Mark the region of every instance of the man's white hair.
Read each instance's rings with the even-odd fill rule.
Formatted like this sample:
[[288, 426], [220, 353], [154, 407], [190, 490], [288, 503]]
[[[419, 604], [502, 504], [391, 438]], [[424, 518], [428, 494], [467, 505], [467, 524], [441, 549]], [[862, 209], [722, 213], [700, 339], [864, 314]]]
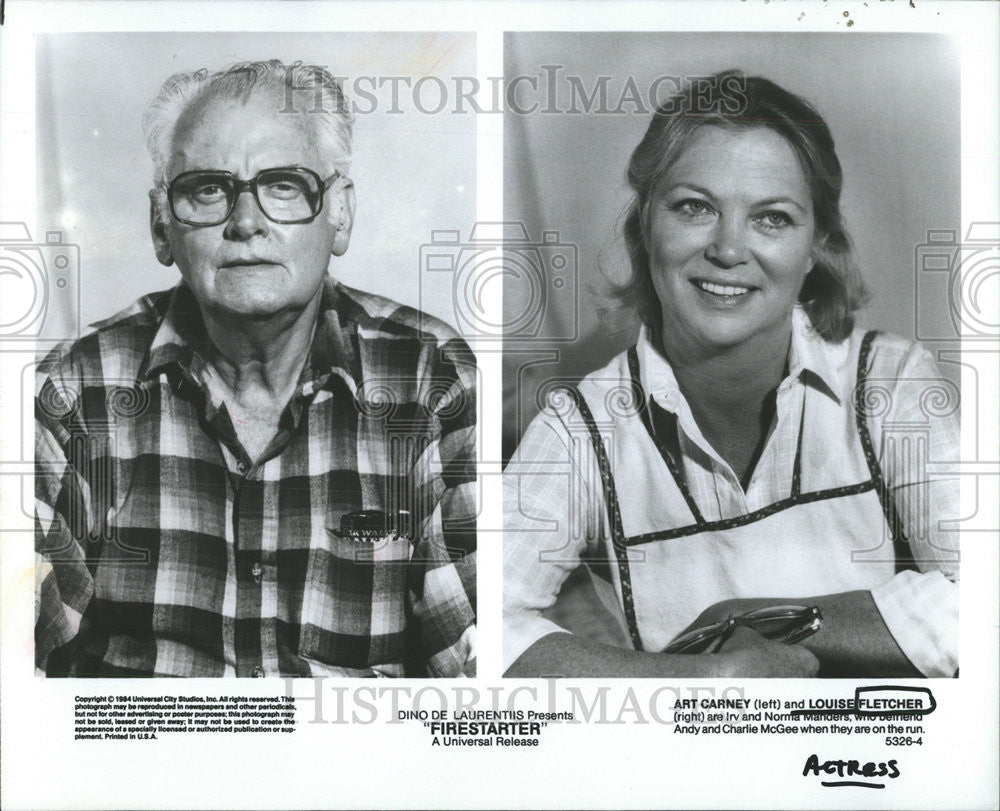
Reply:
[[264, 62], [242, 62], [213, 73], [205, 69], [175, 74], [167, 79], [147, 108], [143, 118], [143, 128], [154, 171], [153, 184], [160, 201], [160, 217], [169, 217], [165, 196], [169, 179], [166, 174], [172, 151], [174, 135], [178, 122], [192, 104], [207, 97], [232, 99], [246, 103], [254, 93], [278, 90], [284, 95], [280, 112], [305, 116], [317, 140], [318, 151], [326, 165], [320, 167], [321, 174], [330, 175], [335, 170], [344, 175], [348, 174], [351, 157], [353, 117], [340, 83], [324, 68], [299, 62], [287, 65], [277, 59]]

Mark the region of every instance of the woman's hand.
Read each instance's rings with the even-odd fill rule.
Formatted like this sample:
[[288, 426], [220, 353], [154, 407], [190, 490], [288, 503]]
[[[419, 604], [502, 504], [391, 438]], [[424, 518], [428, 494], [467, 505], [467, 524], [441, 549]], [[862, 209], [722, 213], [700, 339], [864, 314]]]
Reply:
[[823, 677], [858, 677], [881, 676], [918, 677], [922, 675], [906, 657], [887, 628], [869, 592], [860, 590], [805, 598], [741, 598], [721, 601], [705, 609], [684, 631], [718, 622], [728, 617], [769, 606], [791, 604], [816, 605], [822, 613], [823, 625], [817, 633], [792, 646], [775, 643], [780, 647], [805, 647], [820, 660]]
[[821, 664], [815, 655], [800, 645], [790, 645], [771, 641], [745, 626], [736, 626], [720, 646], [717, 653], [704, 655], [717, 658], [724, 671], [718, 675], [728, 678], [791, 678], [816, 677]]

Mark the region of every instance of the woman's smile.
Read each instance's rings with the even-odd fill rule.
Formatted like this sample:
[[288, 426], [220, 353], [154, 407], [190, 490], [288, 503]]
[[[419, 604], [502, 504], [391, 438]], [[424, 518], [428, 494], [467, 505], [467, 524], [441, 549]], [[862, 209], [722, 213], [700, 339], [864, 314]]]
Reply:
[[709, 296], [706, 301], [727, 307], [733, 307], [745, 302], [747, 298], [755, 289], [736, 282], [731, 283], [701, 279], [694, 279], [690, 282], [701, 291]]
[[789, 331], [792, 310], [812, 261], [815, 229], [809, 185], [796, 154], [782, 136], [764, 127], [734, 130], [706, 125], [693, 136], [689, 145], [658, 182], [650, 203], [646, 229], [653, 284], [661, 307], [663, 340], [668, 354], [712, 352], [759, 339], [776, 339]]

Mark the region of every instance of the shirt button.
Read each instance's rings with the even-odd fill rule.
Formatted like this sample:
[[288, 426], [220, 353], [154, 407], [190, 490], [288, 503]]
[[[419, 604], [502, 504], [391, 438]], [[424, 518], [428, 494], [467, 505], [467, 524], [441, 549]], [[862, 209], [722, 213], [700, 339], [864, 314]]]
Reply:
[[264, 678], [264, 669], [259, 666], [253, 668], [252, 673], [252, 677], [257, 678]]
[[245, 461], [241, 460], [237, 464], [237, 468], [240, 473], [245, 474], [249, 467]]
[[255, 582], [259, 584], [261, 582], [263, 571], [263, 565], [259, 562], [254, 562], [251, 568], [251, 573]]

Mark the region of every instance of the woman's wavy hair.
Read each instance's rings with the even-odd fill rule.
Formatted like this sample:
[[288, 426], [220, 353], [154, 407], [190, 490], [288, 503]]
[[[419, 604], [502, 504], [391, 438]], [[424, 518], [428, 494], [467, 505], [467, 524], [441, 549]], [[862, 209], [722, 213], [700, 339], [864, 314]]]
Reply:
[[645, 246], [644, 232], [651, 195], [658, 181], [677, 161], [697, 130], [708, 125], [736, 131], [763, 126], [781, 135], [797, 154], [810, 188], [817, 231], [813, 254], [814, 265], [807, 275], [798, 297], [814, 328], [827, 342], [841, 341], [853, 330], [855, 312], [868, 296], [838, 207], [842, 188], [842, 172], [830, 130], [813, 105], [762, 77], [749, 77], [734, 69], [691, 81], [658, 108], [642, 140], [631, 156], [626, 177], [636, 196], [627, 211], [624, 226], [624, 237], [631, 265], [631, 277], [622, 284], [607, 280], [600, 294], [608, 304], [602, 310], [602, 317], [637, 314], [644, 324], [657, 329], [660, 312], [651, 277], [649, 256]]

